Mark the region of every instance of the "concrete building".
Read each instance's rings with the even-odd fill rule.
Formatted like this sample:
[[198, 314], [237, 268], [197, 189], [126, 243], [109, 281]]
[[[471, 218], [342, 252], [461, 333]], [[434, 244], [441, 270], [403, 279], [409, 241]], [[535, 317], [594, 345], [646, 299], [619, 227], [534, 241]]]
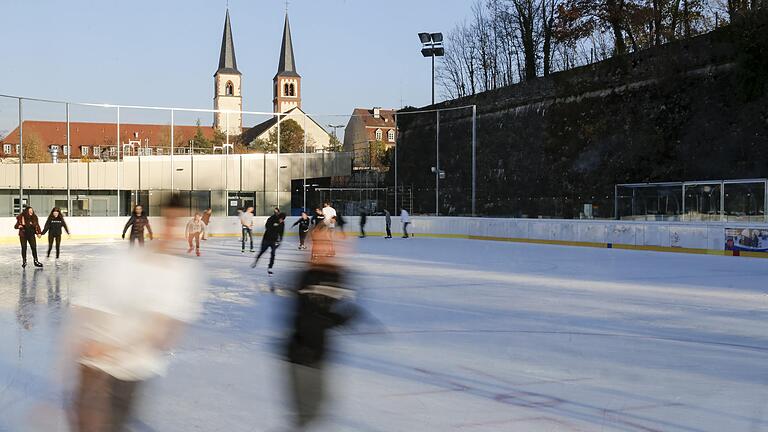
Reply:
[[396, 145], [397, 134], [395, 117], [396, 111], [389, 109], [382, 109], [377, 106], [371, 109], [363, 108], [355, 108], [345, 129], [343, 148], [345, 152], [350, 152], [354, 154], [354, 167], [371, 167], [372, 151], [375, 144], [383, 143], [387, 149]]
[[[18, 164], [0, 164], [0, 217], [18, 214], [21, 205], [30, 205], [45, 215], [54, 206], [60, 207], [65, 214], [75, 216], [108, 216], [127, 215], [134, 204], [141, 204], [149, 209], [150, 214], [156, 214], [158, 204], [173, 191], [189, 199], [191, 211], [212, 207], [215, 215], [234, 215], [238, 207], [254, 206], [257, 215], [270, 214], [273, 207], [278, 206], [289, 214], [304, 207], [304, 178], [307, 186], [307, 206], [317, 205], [314, 189], [330, 186], [331, 177], [350, 176], [352, 163], [351, 154], [342, 152], [331, 153], [299, 154], [281, 154], [279, 158], [274, 154], [203, 155], [165, 156], [128, 156], [119, 162], [113, 161], [85, 163], [28, 163], [23, 165], [23, 177]], [[23, 199], [19, 201], [20, 181], [22, 177]]]

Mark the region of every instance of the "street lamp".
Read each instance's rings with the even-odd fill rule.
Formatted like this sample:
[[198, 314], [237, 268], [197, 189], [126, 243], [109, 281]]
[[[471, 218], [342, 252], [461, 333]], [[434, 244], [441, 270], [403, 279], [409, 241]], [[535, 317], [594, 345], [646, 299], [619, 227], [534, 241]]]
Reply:
[[444, 56], [443, 36], [442, 33], [431, 33], [423, 32], [418, 34], [422, 44], [422, 48], [421, 52], [424, 57], [432, 57], [432, 105], [435, 105], [435, 57]]

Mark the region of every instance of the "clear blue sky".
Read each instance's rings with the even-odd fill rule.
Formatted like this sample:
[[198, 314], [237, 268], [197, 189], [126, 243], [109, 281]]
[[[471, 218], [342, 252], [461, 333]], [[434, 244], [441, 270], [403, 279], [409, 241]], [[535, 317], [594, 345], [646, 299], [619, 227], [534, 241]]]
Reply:
[[[37, 0], [3, 2], [0, 40], [4, 41], [0, 71], [0, 93], [76, 101], [212, 108], [213, 75], [217, 67], [225, 10], [225, 0], [184, 0], [78, 1]], [[430, 63], [420, 55], [419, 31], [447, 31], [470, 14], [470, 0], [291, 0], [289, 6], [297, 68], [303, 79], [303, 101], [305, 110], [314, 113], [350, 113], [354, 107], [424, 105], [430, 102]], [[271, 81], [276, 71], [285, 6], [282, 0], [229, 0], [238, 66], [243, 75], [244, 110], [271, 111]], [[7, 101], [0, 105], [0, 116], [6, 121], [11, 108]]]

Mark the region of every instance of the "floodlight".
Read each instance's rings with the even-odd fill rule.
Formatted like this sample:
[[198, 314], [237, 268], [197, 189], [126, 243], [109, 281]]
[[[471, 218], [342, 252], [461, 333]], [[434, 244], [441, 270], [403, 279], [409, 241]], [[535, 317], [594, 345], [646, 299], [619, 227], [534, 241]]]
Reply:
[[432, 33], [430, 36], [433, 42], [436, 43], [441, 43], [443, 40], [443, 34], [438, 32], [439, 33]]
[[434, 51], [433, 48], [423, 48], [421, 51], [422, 55], [425, 57], [430, 57], [432, 56]]
[[432, 41], [432, 37], [430, 34], [430, 33], [423, 32], [418, 34], [420, 39], [421, 43], [426, 44], [431, 42]]

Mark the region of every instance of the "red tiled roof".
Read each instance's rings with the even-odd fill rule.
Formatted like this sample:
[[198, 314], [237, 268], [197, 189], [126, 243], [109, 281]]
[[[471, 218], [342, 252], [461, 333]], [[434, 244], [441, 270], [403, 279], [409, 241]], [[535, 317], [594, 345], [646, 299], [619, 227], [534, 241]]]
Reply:
[[[117, 127], [115, 123], [70, 122], [70, 142], [74, 150], [81, 146], [97, 146], [114, 145], [117, 132]], [[120, 124], [120, 140], [124, 143], [131, 141], [139, 141], [150, 146], [169, 146], [170, 125], [146, 124]], [[44, 147], [51, 145], [66, 145], [66, 123], [50, 121], [24, 121], [24, 138], [35, 135]], [[197, 133], [197, 126], [190, 126], [174, 125], [174, 133], [177, 137], [176, 141], [185, 143]], [[18, 127], [0, 141], [4, 143], [15, 144], [19, 143], [19, 129]], [[211, 126], [199, 126], [203, 134], [208, 139], [213, 138], [214, 130]]]
[[384, 109], [380, 109], [380, 118], [374, 118], [373, 113], [373, 109], [361, 108], [355, 108], [353, 112], [353, 116], [358, 116], [362, 119], [363, 123], [366, 127], [380, 127], [385, 128], [390, 127], [394, 127], [395, 123], [394, 116], [396, 112], [395, 110]]

